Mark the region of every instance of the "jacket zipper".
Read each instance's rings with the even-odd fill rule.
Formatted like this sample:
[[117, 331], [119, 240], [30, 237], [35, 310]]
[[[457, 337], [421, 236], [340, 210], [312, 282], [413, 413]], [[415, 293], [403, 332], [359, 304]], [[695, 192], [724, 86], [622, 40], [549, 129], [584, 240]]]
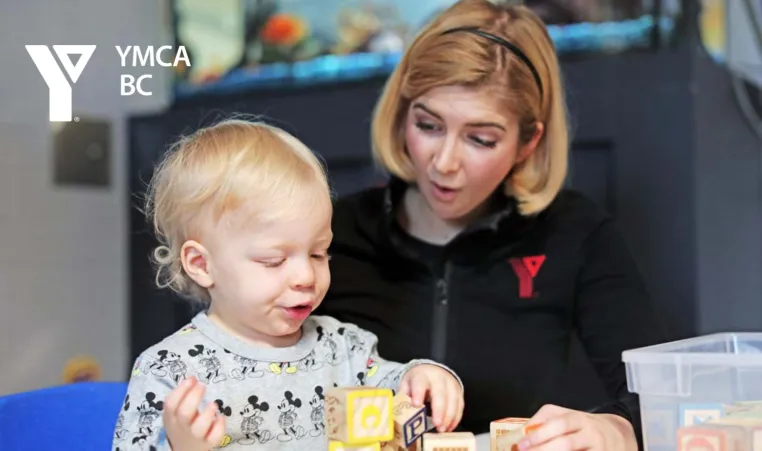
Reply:
[[451, 268], [450, 262], [445, 262], [443, 277], [437, 279], [435, 286], [434, 307], [434, 314], [432, 348], [432, 357], [436, 362], [444, 363], [446, 355], [447, 333], [447, 328], [449, 301], [449, 283]]

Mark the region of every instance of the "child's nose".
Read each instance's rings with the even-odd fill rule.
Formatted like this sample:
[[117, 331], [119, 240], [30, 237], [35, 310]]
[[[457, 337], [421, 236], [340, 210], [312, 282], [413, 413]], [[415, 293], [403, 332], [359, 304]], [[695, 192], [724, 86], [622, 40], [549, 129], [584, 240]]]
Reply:
[[316, 277], [315, 274], [315, 270], [313, 266], [310, 262], [305, 262], [294, 269], [294, 272], [292, 278], [292, 287], [299, 289], [311, 288], [314, 286]]

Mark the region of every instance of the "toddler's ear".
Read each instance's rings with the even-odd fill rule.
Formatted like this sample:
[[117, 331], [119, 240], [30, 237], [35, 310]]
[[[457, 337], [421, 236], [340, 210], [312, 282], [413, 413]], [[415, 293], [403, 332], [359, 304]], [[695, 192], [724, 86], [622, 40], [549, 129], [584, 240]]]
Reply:
[[189, 240], [184, 243], [181, 249], [181, 259], [184, 270], [196, 283], [205, 288], [210, 288], [213, 284], [213, 280], [208, 265], [209, 261], [207, 249], [197, 241]]

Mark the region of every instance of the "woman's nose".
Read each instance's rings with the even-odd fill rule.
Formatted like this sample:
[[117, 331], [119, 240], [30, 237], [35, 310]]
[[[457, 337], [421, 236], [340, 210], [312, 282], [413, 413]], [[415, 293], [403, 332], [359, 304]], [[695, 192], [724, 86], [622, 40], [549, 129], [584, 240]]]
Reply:
[[440, 174], [449, 174], [457, 171], [459, 167], [459, 158], [457, 145], [454, 140], [448, 139], [438, 153], [434, 157], [434, 167]]

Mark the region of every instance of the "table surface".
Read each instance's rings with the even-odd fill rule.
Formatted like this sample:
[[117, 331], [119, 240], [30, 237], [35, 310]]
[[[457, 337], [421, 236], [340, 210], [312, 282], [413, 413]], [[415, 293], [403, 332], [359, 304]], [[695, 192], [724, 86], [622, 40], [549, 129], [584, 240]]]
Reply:
[[476, 434], [477, 451], [490, 451], [490, 433]]

